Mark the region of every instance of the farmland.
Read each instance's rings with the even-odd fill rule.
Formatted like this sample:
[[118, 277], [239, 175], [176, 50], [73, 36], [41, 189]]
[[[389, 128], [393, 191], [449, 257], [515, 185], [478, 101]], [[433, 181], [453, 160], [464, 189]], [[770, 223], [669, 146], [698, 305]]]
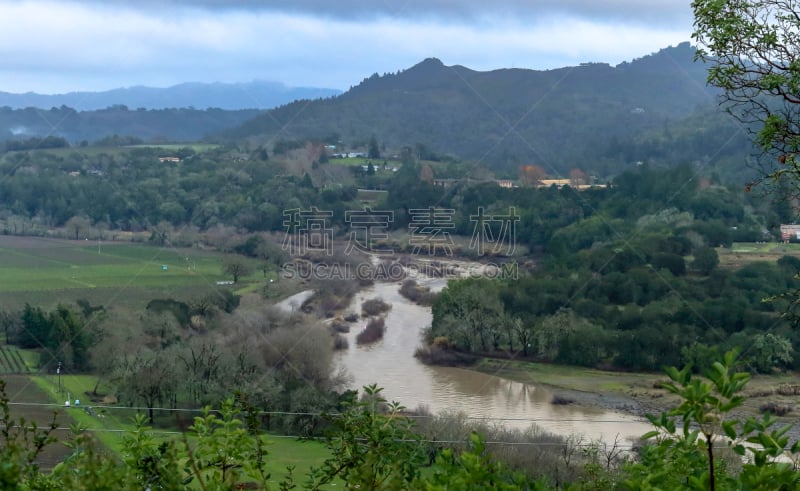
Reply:
[[[0, 236], [0, 308], [19, 308], [25, 304], [50, 305], [60, 302], [73, 302], [80, 298], [105, 305], [120, 303], [134, 307], [142, 306], [157, 295], [174, 295], [180, 298], [207, 293], [217, 288], [216, 282], [231, 279], [222, 274], [221, 267], [224, 254], [198, 250], [127, 243], [75, 241], [30, 237]], [[241, 288], [246, 288], [258, 279], [258, 275], [241, 279]]]
[[761, 243], [735, 243], [729, 248], [717, 248], [720, 261], [720, 266], [732, 269], [737, 269], [752, 262], [759, 261], [774, 262], [786, 255], [800, 257], [800, 244], [796, 243], [766, 242]]

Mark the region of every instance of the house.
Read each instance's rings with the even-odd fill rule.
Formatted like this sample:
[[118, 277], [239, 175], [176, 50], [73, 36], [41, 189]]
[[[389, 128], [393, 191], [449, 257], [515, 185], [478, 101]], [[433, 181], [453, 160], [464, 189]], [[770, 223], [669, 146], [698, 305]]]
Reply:
[[781, 239], [786, 243], [793, 239], [796, 240], [800, 240], [800, 225], [793, 224], [780, 225]]
[[165, 162], [176, 163], [180, 163], [181, 159], [178, 157], [159, 157], [158, 160], [163, 163]]

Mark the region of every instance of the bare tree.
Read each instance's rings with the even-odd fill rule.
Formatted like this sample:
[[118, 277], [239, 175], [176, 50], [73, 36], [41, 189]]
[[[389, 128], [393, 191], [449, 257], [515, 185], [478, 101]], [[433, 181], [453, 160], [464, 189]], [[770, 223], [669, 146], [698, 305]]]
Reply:
[[74, 216], [66, 222], [65, 227], [69, 236], [74, 238], [74, 240], [79, 240], [80, 237], [87, 234], [91, 226], [91, 221], [86, 216]]
[[239, 278], [253, 273], [253, 269], [249, 263], [244, 258], [236, 257], [230, 257], [225, 259], [222, 266], [223, 273], [232, 276], [233, 282], [238, 283]]

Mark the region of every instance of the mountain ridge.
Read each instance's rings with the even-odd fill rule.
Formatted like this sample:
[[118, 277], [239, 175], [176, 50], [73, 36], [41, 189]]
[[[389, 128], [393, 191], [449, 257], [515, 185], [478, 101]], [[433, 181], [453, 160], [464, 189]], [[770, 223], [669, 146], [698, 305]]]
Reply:
[[43, 109], [65, 106], [81, 111], [99, 110], [114, 106], [122, 105], [132, 108], [161, 109], [193, 107], [199, 109], [217, 108], [227, 110], [258, 109], [268, 109], [299, 99], [315, 99], [335, 96], [343, 93], [337, 89], [312, 87], [292, 87], [279, 82], [263, 80], [254, 80], [249, 82], [230, 83], [222, 82], [186, 82], [166, 87], [153, 87], [142, 85], [116, 88], [104, 91], [77, 91], [58, 94], [40, 94], [35, 92], [15, 93], [0, 91], [0, 107], [9, 107], [13, 109], [23, 109], [31, 107]]
[[478, 71], [456, 65], [447, 67], [438, 58], [428, 58], [405, 70], [383, 75], [373, 74], [338, 97], [323, 100], [294, 102], [268, 111], [236, 128], [222, 132], [221, 138], [234, 141], [251, 140], [261, 142], [290, 137], [300, 139], [339, 134], [344, 141], [364, 141], [374, 134], [381, 142], [393, 147], [422, 143], [445, 153], [486, 163], [492, 168], [513, 171], [522, 162], [536, 163], [559, 170], [575, 167], [590, 153], [587, 148], [601, 148], [614, 138], [626, 140], [664, 127], [665, 123], [685, 118], [699, 106], [714, 102], [717, 91], [706, 85], [706, 66], [695, 62], [695, 49], [687, 42], [615, 66], [603, 63], [590, 63], [547, 70], [534, 70], [518, 68]]

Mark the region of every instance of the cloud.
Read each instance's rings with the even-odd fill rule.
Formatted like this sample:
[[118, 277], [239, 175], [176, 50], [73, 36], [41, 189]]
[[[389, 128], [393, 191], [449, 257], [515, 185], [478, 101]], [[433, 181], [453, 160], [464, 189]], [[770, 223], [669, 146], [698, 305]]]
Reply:
[[[466, 20], [473, 21], [489, 16], [501, 16], [535, 18], [544, 15], [559, 14], [585, 18], [639, 20], [643, 22], [691, 22], [691, 10], [685, 0], [460, 0], [293, 0], [289, 2], [281, 0], [140, 0], [139, 5], [145, 8], [189, 7], [218, 10], [274, 11], [304, 13], [314, 16], [325, 16], [346, 19], [365, 19], [381, 17], [404, 18], [436, 17], [441, 20], [460, 21]], [[130, 3], [122, 0], [111, 0], [123, 6]]]
[[[268, 8], [273, 2], [258, 2], [262, 7], [215, 7], [216, 2], [146, 2], [137, 4], [49, 1], [0, 3], [0, 90], [49, 92], [71, 90], [94, 90], [135, 85], [165, 86], [187, 81], [247, 81], [255, 79], [277, 80], [292, 85], [348, 88], [371, 74], [398, 71], [433, 55], [447, 64], [460, 64], [480, 71], [511, 66], [542, 69], [578, 64], [584, 61], [603, 61], [616, 64], [689, 39], [690, 24], [655, 26], [614, 19], [601, 20], [560, 12], [529, 19], [502, 15], [471, 22], [465, 18], [442, 20], [434, 16], [386, 15], [367, 22], [343, 12], [365, 8], [366, 2], [336, 2], [344, 10], [332, 18], [314, 14], [311, 8], [323, 2], [300, 0], [304, 13]], [[478, 3], [435, 0], [433, 6], [441, 13], [468, 8], [479, 9]], [[503, 2], [511, 8], [527, 8], [521, 2]], [[619, 0], [612, 2], [618, 8], [630, 2]], [[579, 0], [567, 0], [562, 4], [580, 4]], [[419, 0], [409, 0], [412, 9]]]

